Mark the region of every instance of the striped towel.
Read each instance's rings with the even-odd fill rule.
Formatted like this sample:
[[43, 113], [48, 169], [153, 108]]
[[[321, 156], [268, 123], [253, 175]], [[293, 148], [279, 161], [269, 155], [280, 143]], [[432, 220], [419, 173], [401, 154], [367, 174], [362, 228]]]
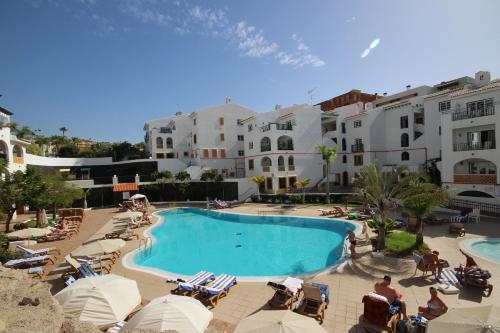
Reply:
[[462, 288], [462, 283], [458, 278], [453, 270], [449, 269], [445, 269], [441, 272], [441, 276], [439, 277], [435, 276], [438, 283], [452, 285], [457, 288]]
[[200, 289], [203, 292], [207, 293], [211, 295], [215, 295], [220, 293], [225, 290], [229, 289], [230, 287], [236, 283], [236, 277], [231, 275], [223, 274], [217, 277], [209, 286], [201, 286]]
[[9, 260], [9, 261], [4, 264], [5, 267], [15, 267], [24, 264], [30, 264], [41, 263], [49, 259], [49, 255], [41, 255], [43, 256], [30, 257], [26, 258]]
[[179, 283], [179, 287], [186, 290], [191, 291], [197, 287], [195, 286], [200, 286], [206, 284], [208, 280], [212, 279], [214, 276], [214, 274], [210, 272], [205, 271], [201, 271], [194, 276], [192, 278], [185, 282], [181, 282]]

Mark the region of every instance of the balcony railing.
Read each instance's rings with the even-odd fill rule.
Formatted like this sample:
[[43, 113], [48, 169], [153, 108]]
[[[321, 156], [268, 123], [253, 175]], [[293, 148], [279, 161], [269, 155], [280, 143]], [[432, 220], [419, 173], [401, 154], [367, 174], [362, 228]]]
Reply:
[[288, 165], [288, 170], [291, 171], [295, 171], [295, 165]]
[[364, 145], [362, 144], [353, 144], [355, 145], [351, 145], [351, 151], [352, 153], [363, 152], [364, 150]]
[[275, 125], [277, 130], [293, 130], [293, 125], [290, 123], [281, 124], [279, 123], [269, 123], [265, 125], [260, 127], [261, 131], [264, 132], [271, 130], [271, 125]]
[[492, 185], [496, 185], [496, 182], [497, 178], [496, 174], [492, 175], [472, 174], [455, 174], [454, 177], [454, 183], [457, 184], [473, 184]]
[[457, 143], [453, 144], [453, 151], [464, 151], [479, 150], [493, 149], [497, 148], [495, 142], [491, 141], [487, 141], [483, 142], [463, 143]]
[[452, 114], [452, 121], [454, 121], [468, 119], [493, 115], [495, 114], [495, 108], [493, 107], [488, 107], [488, 108], [481, 110], [470, 110], [454, 111]]
[[279, 166], [278, 167], [278, 171], [285, 171], [285, 166], [281, 165]]
[[264, 172], [270, 172], [270, 166], [262, 166], [263, 173]]
[[293, 149], [293, 144], [279, 144], [278, 146], [278, 150], [293, 150], [294, 148]]

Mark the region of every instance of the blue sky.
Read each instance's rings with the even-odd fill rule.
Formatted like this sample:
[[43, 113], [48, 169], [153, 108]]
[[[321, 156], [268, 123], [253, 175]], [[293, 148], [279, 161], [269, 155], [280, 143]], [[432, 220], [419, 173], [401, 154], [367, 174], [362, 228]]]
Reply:
[[354, 88], [373, 93], [396, 92], [408, 85], [435, 84], [444, 80], [472, 74], [478, 70], [490, 70], [494, 79], [500, 75], [500, 1], [422, 0], [409, 1], [393, 0], [382, 1], [270, 0], [237, 1], [127, 0], [2, 0], [0, 6], [0, 104], [15, 113], [14, 121], [39, 129], [46, 135], [55, 134], [61, 125], [69, 128], [68, 135], [99, 140], [140, 142], [143, 136], [142, 127], [145, 121], [170, 115], [178, 111], [189, 113], [196, 109], [224, 103], [226, 96], [231, 96], [235, 102], [259, 111], [269, 111], [277, 104], [286, 105], [309, 102], [307, 91], [314, 88], [313, 102], [318, 102]]

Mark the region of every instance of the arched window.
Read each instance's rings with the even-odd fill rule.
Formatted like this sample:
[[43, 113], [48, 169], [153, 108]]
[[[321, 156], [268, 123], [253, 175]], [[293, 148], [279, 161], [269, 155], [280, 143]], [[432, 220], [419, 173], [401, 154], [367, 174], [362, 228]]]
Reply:
[[344, 137], [342, 140], [342, 150], [345, 151], [346, 149], [346, 141]]
[[272, 165], [272, 162], [270, 158], [268, 157], [263, 157], [261, 160], [261, 164], [263, 172], [270, 172], [270, 169]]
[[156, 146], [158, 149], [162, 149], [163, 147], [163, 139], [161, 137], [157, 137], [156, 140]]
[[403, 133], [401, 136], [401, 147], [409, 147], [409, 135], [407, 133]]
[[269, 137], [263, 137], [261, 140], [261, 152], [263, 152], [270, 151], [271, 149], [271, 139], [270, 141]]
[[6, 143], [5, 142], [0, 140], [0, 158], [2, 158], [6, 160], [8, 160], [9, 155], [8, 151], [8, 147]]
[[294, 158], [293, 156], [289, 156], [288, 159], [288, 166], [294, 166]]
[[278, 138], [277, 142], [278, 146], [278, 150], [292, 150], [294, 149], [293, 145], [293, 141], [291, 137], [287, 136], [282, 136]]
[[278, 167], [279, 171], [285, 171], [285, 163], [284, 158], [283, 156], [279, 156], [278, 159]]
[[168, 137], [166, 140], [166, 148], [171, 149], [173, 148], [173, 141], [171, 137]]
[[347, 155], [343, 155], [342, 157], [342, 161], [344, 164], [347, 163]]
[[408, 161], [410, 158], [410, 156], [408, 152], [402, 152], [401, 156], [401, 160], [404, 161]]

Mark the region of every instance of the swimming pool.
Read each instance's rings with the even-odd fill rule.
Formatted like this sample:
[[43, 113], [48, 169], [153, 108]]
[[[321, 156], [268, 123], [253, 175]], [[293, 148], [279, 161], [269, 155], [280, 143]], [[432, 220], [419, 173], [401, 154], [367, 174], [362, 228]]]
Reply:
[[469, 252], [485, 259], [493, 261], [500, 264], [500, 239], [495, 238], [493, 239], [470, 239], [462, 241], [460, 244], [463, 247]]
[[342, 255], [346, 228], [356, 229], [355, 225], [349, 222], [327, 219], [309, 218], [286, 216], [263, 216], [229, 213], [193, 208], [176, 208], [155, 213], [164, 220], [147, 231], [155, 239], [150, 251], [135, 251], [129, 255], [125, 262], [126, 266], [167, 276], [187, 276], [195, 274], [202, 269], [218, 274], [226, 273], [244, 277], [260, 277], [298, 275], [324, 270], [338, 263]]

